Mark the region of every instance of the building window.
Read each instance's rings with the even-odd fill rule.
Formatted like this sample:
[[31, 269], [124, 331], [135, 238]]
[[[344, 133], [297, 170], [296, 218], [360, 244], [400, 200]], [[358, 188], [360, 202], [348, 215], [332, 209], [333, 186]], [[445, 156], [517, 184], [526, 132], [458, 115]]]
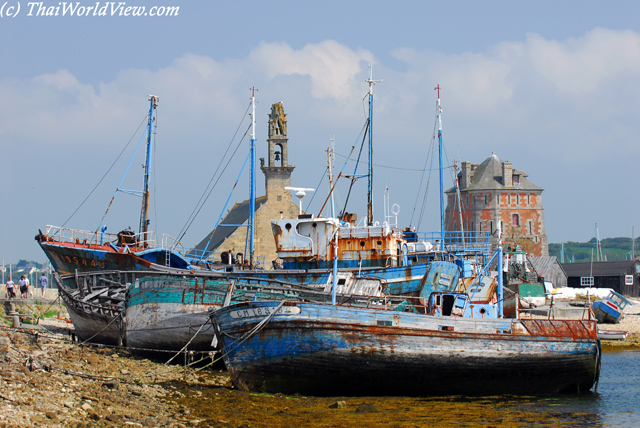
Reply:
[[520, 226], [519, 219], [519, 215], [517, 214], [513, 214], [512, 217], [512, 225], [515, 226]]
[[516, 204], [517, 206], [520, 202], [519, 194], [517, 194], [516, 197]]
[[529, 234], [532, 235], [533, 235], [533, 222], [531, 221], [528, 222], [529, 228]]
[[520, 176], [519, 174], [514, 174], [513, 177], [513, 183], [514, 185], [519, 184], [519, 180]]
[[488, 195], [486, 195], [484, 196], [485, 204], [486, 205], [488, 205]]
[[527, 195], [527, 205], [530, 205], [531, 203], [530, 199], [530, 195]]

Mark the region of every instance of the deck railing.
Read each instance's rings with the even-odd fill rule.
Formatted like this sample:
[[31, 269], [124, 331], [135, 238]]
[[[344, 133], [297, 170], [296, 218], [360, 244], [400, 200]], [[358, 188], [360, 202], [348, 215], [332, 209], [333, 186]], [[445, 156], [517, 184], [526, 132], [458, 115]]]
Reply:
[[167, 234], [163, 234], [159, 244], [156, 238], [156, 233], [153, 231], [137, 234], [132, 233], [126, 235], [95, 231], [87, 231], [47, 225], [45, 235], [53, 239], [58, 242], [65, 242], [77, 244], [110, 245], [117, 247], [123, 247], [147, 249], [157, 249], [164, 250], [176, 253], [191, 262], [209, 262], [219, 258], [219, 254], [209, 251], [185, 248], [181, 242], [175, 238]]

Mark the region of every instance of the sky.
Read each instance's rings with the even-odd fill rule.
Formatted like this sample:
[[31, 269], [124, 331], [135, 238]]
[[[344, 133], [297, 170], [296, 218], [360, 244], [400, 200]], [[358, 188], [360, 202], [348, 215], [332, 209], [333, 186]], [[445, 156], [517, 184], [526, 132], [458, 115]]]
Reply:
[[[335, 147], [335, 173], [353, 174], [356, 163], [347, 156], [360, 150], [362, 129], [367, 116], [367, 77], [382, 81], [374, 85], [373, 142], [375, 220], [385, 221], [385, 188], [390, 203], [401, 207], [395, 223], [425, 231], [439, 230], [437, 168], [431, 157], [435, 121], [436, 85], [440, 85], [447, 189], [452, 185], [450, 167], [454, 161], [482, 162], [494, 153], [528, 175], [529, 180], [542, 188], [548, 242], [587, 241], [599, 233], [600, 238], [638, 235], [640, 204], [637, 194], [640, 120], [640, 3], [633, 1], [332, 1], [299, 1], [134, 0], [123, 2], [79, 1], [75, 2], [10, 0], [0, 5], [0, 198], [0, 255], [7, 264], [23, 260], [47, 261], [33, 237], [48, 225], [95, 231], [102, 223], [112, 232], [139, 226], [140, 198], [116, 190], [142, 188], [142, 147], [125, 172], [143, 132], [150, 94], [158, 96], [156, 140], [151, 171], [151, 230], [180, 239], [187, 248], [197, 245], [233, 203], [249, 198], [248, 172], [238, 176], [249, 150], [249, 108], [252, 87], [256, 87], [256, 158], [267, 157], [267, 122], [271, 104], [282, 101], [288, 121], [289, 163], [295, 165], [291, 185], [317, 189], [303, 200], [306, 209], [317, 214], [328, 193], [326, 148]], [[360, 180], [354, 185], [346, 210], [365, 216], [367, 182]], [[337, 194], [338, 206], [345, 204], [349, 181], [340, 179]], [[264, 178], [257, 170], [257, 194], [264, 195]], [[422, 199], [427, 198], [420, 224]]]

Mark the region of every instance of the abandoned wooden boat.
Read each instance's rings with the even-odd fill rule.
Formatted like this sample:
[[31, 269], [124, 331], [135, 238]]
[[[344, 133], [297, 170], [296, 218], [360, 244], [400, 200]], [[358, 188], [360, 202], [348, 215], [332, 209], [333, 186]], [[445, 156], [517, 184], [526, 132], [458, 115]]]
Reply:
[[401, 310], [390, 310], [383, 300], [371, 300], [369, 307], [296, 302], [246, 302], [219, 309], [211, 315], [227, 368], [236, 386], [244, 390], [321, 395], [406, 395], [479, 394], [585, 392], [591, 389], [599, 377], [600, 347], [595, 320], [527, 320], [492, 318], [489, 305], [470, 305], [464, 294], [434, 293], [426, 314], [413, 312], [416, 306], [400, 305]]
[[101, 271], [59, 275], [55, 271], [53, 277], [61, 297], [65, 304], [71, 320], [74, 326], [74, 332], [79, 340], [93, 343], [119, 346], [124, 344], [124, 311], [127, 288], [138, 279], [154, 274], [156, 278], [167, 276], [172, 277], [173, 273], [159, 273], [151, 271], [111, 271], [106, 270]]
[[149, 276], [136, 280], [127, 290], [126, 294], [124, 320], [125, 344], [130, 350], [152, 351], [185, 350], [183, 351], [210, 352], [214, 333], [208, 316], [211, 312], [231, 303], [255, 300], [273, 300], [278, 301], [289, 298], [311, 301], [331, 301], [331, 294], [307, 288], [297, 288], [271, 281], [263, 281], [253, 278], [233, 279], [223, 276], [214, 277], [193, 275], [187, 276]]
[[592, 309], [596, 317], [600, 323], [618, 323], [624, 318], [624, 308], [628, 305], [632, 305], [632, 303], [620, 294], [612, 290], [606, 298], [595, 300], [592, 305]]
[[104, 271], [87, 274], [59, 276], [55, 271], [52, 276], [58, 288], [59, 294], [65, 305], [74, 327], [74, 333], [80, 341], [94, 343], [120, 346], [122, 342], [122, 312], [124, 305], [124, 297], [127, 281], [135, 279], [135, 272]]

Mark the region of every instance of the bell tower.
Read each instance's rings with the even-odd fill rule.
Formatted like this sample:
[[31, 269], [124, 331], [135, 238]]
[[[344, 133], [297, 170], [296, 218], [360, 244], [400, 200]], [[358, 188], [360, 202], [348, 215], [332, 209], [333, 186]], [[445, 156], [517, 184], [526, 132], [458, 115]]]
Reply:
[[261, 165], [261, 169], [265, 176], [266, 196], [268, 200], [274, 200], [281, 201], [283, 197], [290, 201], [290, 193], [283, 188], [291, 185], [291, 174], [296, 166], [288, 165], [288, 155], [287, 120], [281, 102], [272, 105], [268, 125], [268, 162], [266, 166], [264, 158], [260, 159]]

